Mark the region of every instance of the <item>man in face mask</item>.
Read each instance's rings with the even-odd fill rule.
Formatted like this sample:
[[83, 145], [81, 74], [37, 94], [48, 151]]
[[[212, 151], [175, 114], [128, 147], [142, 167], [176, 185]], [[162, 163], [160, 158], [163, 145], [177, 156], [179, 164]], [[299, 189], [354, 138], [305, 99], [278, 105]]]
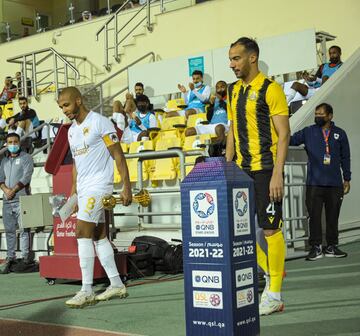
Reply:
[[147, 129], [152, 128], [157, 126], [156, 118], [154, 114], [150, 112], [150, 102], [149, 98], [145, 95], [138, 95], [136, 98], [136, 111], [131, 114], [131, 118], [129, 121], [129, 127], [131, 131], [132, 135], [132, 141], [141, 141], [141, 137], [148, 137]]
[[205, 124], [200, 123], [200, 124], [190, 128], [186, 129], [185, 134], [186, 136], [190, 136], [204, 134], [216, 134], [218, 142], [223, 143], [225, 142], [225, 135], [229, 129], [226, 104], [227, 104], [227, 85], [225, 81], [218, 81], [216, 84], [216, 95], [210, 97], [210, 107], [207, 114], [207, 119], [210, 120], [209, 124], [203, 123]]
[[[349, 193], [351, 176], [350, 165], [350, 149], [348, 139], [345, 131], [338, 127], [332, 122], [333, 114], [333, 110], [332, 106], [326, 103], [322, 103], [315, 108], [315, 124], [305, 128], [295, 133], [291, 138], [290, 145], [295, 146], [304, 145], [308, 156], [306, 191], [306, 204], [310, 218], [309, 223], [310, 232], [309, 241], [311, 249], [306, 259], [312, 261], [319, 259], [324, 255], [327, 257], [335, 257], [339, 258], [348, 256], [345, 252], [341, 251], [337, 246], [338, 242], [338, 220], [341, 206], [344, 194]], [[326, 236], [327, 246], [322, 249], [322, 233], [321, 218], [323, 205], [325, 206], [326, 220]]]
[[188, 117], [193, 114], [201, 113], [205, 112], [205, 105], [209, 100], [211, 91], [209, 85], [204, 85], [203, 78], [203, 73], [199, 70], [195, 70], [192, 74], [192, 81], [189, 85], [189, 90], [186, 89], [184, 85], [178, 84], [178, 88], [181, 92], [187, 107], [183, 110], [175, 112], [168, 112], [167, 117], [177, 116], [179, 115]]
[[16, 258], [15, 252], [16, 244], [16, 229], [20, 228], [20, 245], [22, 257], [22, 263], [26, 264], [31, 262], [29, 255], [29, 233], [28, 229], [24, 229], [19, 221], [20, 215], [20, 208], [19, 197], [22, 195], [29, 195], [31, 178], [33, 173], [33, 161], [32, 156], [20, 150], [20, 138], [18, 134], [14, 133], [9, 133], [6, 138], [7, 152], [1, 163], [0, 170], [0, 187], [4, 193], [3, 208], [3, 221], [6, 233], [7, 251], [7, 257], [5, 263], [0, 270], [0, 274], [6, 274], [10, 272], [10, 269]]

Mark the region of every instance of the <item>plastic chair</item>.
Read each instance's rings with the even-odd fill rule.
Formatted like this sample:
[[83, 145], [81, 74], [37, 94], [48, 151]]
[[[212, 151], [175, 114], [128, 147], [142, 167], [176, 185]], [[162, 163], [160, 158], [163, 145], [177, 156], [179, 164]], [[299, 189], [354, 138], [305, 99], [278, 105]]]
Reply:
[[[151, 173], [150, 178], [152, 181], [167, 180], [174, 180], [177, 176], [178, 172], [179, 160], [178, 158], [167, 158], [165, 159], [159, 159], [155, 160], [153, 172]], [[156, 151], [160, 151], [167, 150], [173, 148], [181, 148], [181, 139], [174, 137], [166, 137], [157, 141], [156, 146]]]

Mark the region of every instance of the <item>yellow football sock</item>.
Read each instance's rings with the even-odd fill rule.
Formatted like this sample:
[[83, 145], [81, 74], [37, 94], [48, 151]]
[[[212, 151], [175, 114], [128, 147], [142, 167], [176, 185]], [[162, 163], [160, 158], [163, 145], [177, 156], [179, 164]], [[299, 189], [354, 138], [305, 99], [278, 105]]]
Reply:
[[275, 234], [271, 236], [265, 236], [266, 240], [268, 244], [268, 260], [270, 279], [270, 291], [275, 293], [277, 292], [281, 292], [285, 260], [285, 243], [282, 231], [280, 231]]
[[266, 274], [268, 274], [268, 259], [266, 254], [263, 249], [262, 249], [258, 243], [256, 243], [257, 261], [258, 264], [265, 273]]

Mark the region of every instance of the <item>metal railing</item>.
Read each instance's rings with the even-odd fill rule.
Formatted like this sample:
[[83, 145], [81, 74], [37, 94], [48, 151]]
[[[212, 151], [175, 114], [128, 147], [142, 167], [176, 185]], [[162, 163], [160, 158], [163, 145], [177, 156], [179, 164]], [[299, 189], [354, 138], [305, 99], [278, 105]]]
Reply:
[[[39, 153], [40, 153], [46, 149], [51, 149], [51, 145], [50, 128], [52, 120], [43, 123], [31, 131], [32, 132], [27, 133], [20, 138], [20, 143], [38, 132], [43, 131], [43, 130], [46, 125], [46, 133], [47, 131], [46, 138], [46, 143], [42, 146], [33, 151], [31, 154], [33, 157]], [[5, 147], [0, 150], [0, 157], [6, 152], [7, 148]]]
[[[109, 60], [109, 53], [112, 49], [112, 56], [117, 63], [120, 63], [119, 49], [124, 42], [128, 39], [128, 37], [133, 35], [135, 31], [139, 27], [146, 21], [146, 27], [148, 31], [152, 31], [151, 16], [151, 5], [155, 0], [147, 0], [146, 3], [139, 8], [130, 19], [119, 27], [120, 22], [120, 18], [123, 10], [130, 2], [130, 0], [126, 0], [123, 4], [104, 24], [96, 33], [96, 40], [98, 41], [101, 33], [105, 34], [104, 35], [104, 66], [107, 71], [111, 71], [111, 66]], [[139, 19], [133, 27], [129, 28], [128, 32], [125, 32], [125, 28], [126, 28], [132, 23], [135, 18]], [[113, 36], [113, 41], [110, 43], [110, 31]], [[161, 10], [164, 10], [163, 1], [161, 1]], [[124, 33], [124, 37], [120, 37], [120, 33]], [[145, 16], [141, 16], [142, 13], [145, 13]]]
[[[304, 204], [305, 194], [306, 162], [286, 162], [285, 169], [285, 195], [283, 203], [283, 208], [284, 234], [288, 250], [293, 256], [297, 247], [300, 247], [299, 243], [304, 243], [308, 240], [307, 223], [307, 214]], [[164, 151], [153, 151], [131, 154], [125, 154], [126, 159], [138, 159], [137, 168], [137, 189], [141, 190], [144, 186], [143, 177], [143, 162], [146, 160], [152, 160], [164, 158], [179, 158], [179, 181], [184, 180], [186, 167], [185, 158], [187, 156], [198, 155], [207, 156], [207, 150], [197, 150], [184, 152], [180, 149], [173, 149]], [[181, 229], [181, 224], [162, 224], [156, 225], [151, 220], [149, 224], [144, 223], [144, 217], [150, 218], [161, 216], [181, 216], [181, 211], [159, 211], [155, 212], [138, 206], [137, 212], [116, 212], [114, 216], [126, 216], [137, 217], [138, 229], [150, 228], [155, 229], [160, 228], [165, 229]], [[173, 188], [168, 188], [148, 189], [152, 197], [157, 195], [166, 194], [172, 194], [180, 197], [180, 188]], [[298, 151], [304, 151], [300, 147]], [[302, 250], [305, 246], [301, 245]], [[293, 170], [297, 168], [298, 172]]]
[[117, 96], [129, 89], [128, 85], [125, 87], [117, 91], [109, 97], [104, 98], [104, 86], [110, 82], [113, 79], [129, 69], [129, 68], [147, 58], [150, 56], [152, 57], [152, 61], [155, 61], [155, 52], [149, 52], [116, 72], [107, 78], [100, 82], [95, 85], [88, 90], [82, 93], [86, 100], [86, 96], [99, 91], [99, 103], [95, 106], [91, 106], [91, 110], [99, 111], [102, 115], [104, 110], [104, 105], [109, 102]]
[[86, 60], [86, 57], [80, 57], [72, 55], [61, 54], [52, 48], [47, 48], [20, 55], [7, 59], [8, 62], [22, 65], [21, 66], [21, 91], [23, 96], [28, 97], [30, 94], [38, 100], [40, 94], [54, 86], [55, 97], [58, 98], [58, 94], [60, 89], [68, 86], [75, 85], [80, 78], [80, 74], [76, 67], [76, 60], [78, 59], [82, 61]]

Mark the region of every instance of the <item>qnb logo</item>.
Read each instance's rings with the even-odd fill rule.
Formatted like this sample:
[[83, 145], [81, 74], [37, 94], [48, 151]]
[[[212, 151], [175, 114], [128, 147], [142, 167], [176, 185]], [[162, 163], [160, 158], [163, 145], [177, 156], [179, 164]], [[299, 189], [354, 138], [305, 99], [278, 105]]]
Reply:
[[220, 277], [218, 276], [210, 276], [204, 275], [202, 276], [198, 275], [195, 277], [195, 281], [198, 283], [213, 284], [219, 284], [220, 282]]
[[240, 217], [244, 216], [246, 213], [248, 209], [248, 198], [245, 192], [241, 191], [238, 191], [235, 198], [235, 207], [236, 211]]
[[196, 229], [199, 230], [214, 230], [214, 225], [212, 224], [203, 224], [199, 225], [200, 224], [196, 225]]
[[239, 283], [244, 282], [252, 282], [253, 276], [252, 271], [251, 271], [247, 273], [238, 274], [237, 278]]
[[[201, 218], [207, 218], [213, 214], [215, 209], [215, 205], [214, 200], [211, 194], [204, 192], [206, 193], [199, 193], [195, 196], [193, 204], [193, 209], [197, 216]], [[206, 203], [205, 207], [202, 203]]]
[[238, 270], [237, 269], [235, 273], [236, 285], [237, 288], [242, 287], [248, 286], [249, 285], [253, 285], [254, 281], [254, 275], [252, 266], [247, 268]]

